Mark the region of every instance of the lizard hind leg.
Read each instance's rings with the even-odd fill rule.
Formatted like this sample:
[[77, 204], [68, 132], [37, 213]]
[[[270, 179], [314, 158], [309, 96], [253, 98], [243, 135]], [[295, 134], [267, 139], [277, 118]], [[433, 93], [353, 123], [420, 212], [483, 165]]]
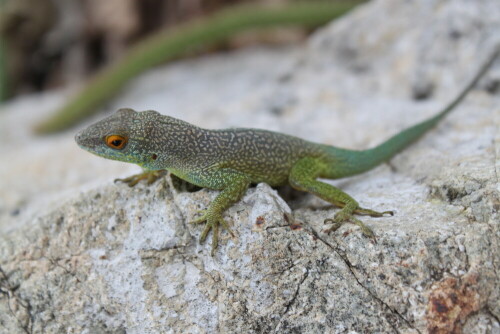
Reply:
[[333, 226], [325, 231], [327, 233], [337, 230], [343, 224], [349, 222], [358, 225], [361, 229], [364, 235], [369, 237], [374, 238], [374, 234], [372, 230], [361, 221], [353, 216], [354, 214], [367, 215], [374, 217], [380, 217], [387, 213], [392, 215], [392, 211], [378, 212], [373, 210], [362, 208], [359, 205], [352, 197], [338, 188], [326, 183], [316, 180], [316, 178], [321, 176], [322, 172], [326, 167], [324, 163], [318, 159], [307, 157], [298, 161], [292, 168], [289, 178], [289, 182], [291, 186], [298, 190], [309, 192], [337, 206], [343, 207], [340, 211], [335, 214], [334, 218], [325, 220], [325, 223], [332, 222]]
[[[385, 215], [389, 215], [393, 216], [394, 215], [394, 211], [385, 211], [381, 212], [373, 210], [360, 207], [359, 207], [355, 209], [354, 214], [365, 216], [378, 217], [382, 217]], [[340, 208], [342, 208], [346, 205], [344, 202], [334, 201], [330, 199], [328, 201], [334, 205]]]

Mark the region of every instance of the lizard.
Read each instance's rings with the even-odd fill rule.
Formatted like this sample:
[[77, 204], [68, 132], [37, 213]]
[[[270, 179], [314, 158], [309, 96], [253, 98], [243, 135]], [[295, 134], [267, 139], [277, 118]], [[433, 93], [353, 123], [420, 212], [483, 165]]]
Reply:
[[217, 247], [220, 226], [234, 236], [223, 216], [224, 211], [236, 202], [240, 200], [250, 185], [264, 182], [273, 187], [289, 184], [297, 190], [311, 193], [341, 209], [331, 218], [324, 221], [333, 223], [326, 233], [334, 231], [347, 222], [357, 224], [365, 236], [375, 238], [373, 231], [354, 215], [367, 215], [373, 217], [393, 215], [393, 211], [377, 211], [361, 207], [355, 199], [340, 189], [317, 179], [336, 179], [356, 175], [367, 171], [389, 160], [432, 128], [461, 102], [491, 66], [500, 52], [500, 45], [466, 87], [443, 109], [434, 116], [401, 131], [377, 146], [366, 150], [351, 150], [309, 141], [290, 135], [266, 130], [246, 128], [234, 128], [215, 130], [205, 129], [152, 110], [138, 112], [132, 109], [124, 108], [78, 132], [74, 138], [81, 148], [104, 158], [137, 164], [146, 172], [120, 180], [133, 186], [145, 178], [151, 184], [166, 170], [178, 177], [197, 186], [221, 191], [191, 224], [206, 223], [200, 237], [200, 243], [205, 241], [209, 232], [213, 229], [211, 253], [213, 257]]

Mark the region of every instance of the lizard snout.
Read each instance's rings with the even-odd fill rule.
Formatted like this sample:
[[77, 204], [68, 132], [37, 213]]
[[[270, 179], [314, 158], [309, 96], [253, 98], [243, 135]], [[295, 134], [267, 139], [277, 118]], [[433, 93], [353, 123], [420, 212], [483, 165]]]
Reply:
[[80, 131], [76, 134], [74, 138], [76, 143], [82, 148], [87, 150], [92, 149], [98, 146], [99, 146], [98, 139], [93, 136], [90, 135], [88, 131], [85, 131], [88, 129], [85, 129]]
[[76, 143], [79, 145], [82, 145], [84, 140], [82, 139], [84, 139], [84, 135], [83, 134], [84, 130], [82, 130], [77, 133], [76, 134], [74, 138]]

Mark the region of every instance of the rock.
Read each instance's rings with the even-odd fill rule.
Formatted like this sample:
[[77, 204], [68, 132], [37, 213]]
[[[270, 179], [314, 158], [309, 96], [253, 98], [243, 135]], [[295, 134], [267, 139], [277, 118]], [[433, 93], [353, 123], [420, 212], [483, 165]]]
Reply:
[[[27, 97], [11, 102], [0, 115], [0, 148], [2, 155], [0, 186], [2, 190], [0, 205], [0, 326], [6, 333], [366, 333], [460, 333], [494, 333], [500, 331], [499, 246], [498, 131], [500, 95], [491, 88], [500, 78], [498, 64], [461, 106], [428, 135], [387, 164], [361, 176], [331, 182], [356, 198], [366, 208], [397, 211], [395, 217], [362, 218], [377, 234], [377, 242], [366, 239], [354, 225], [343, 225], [335, 234], [325, 235], [323, 221], [339, 210], [312, 196], [281, 192], [287, 201], [264, 183], [252, 188], [225, 215], [237, 237], [224, 233], [215, 257], [210, 256], [210, 236], [206, 244], [196, 242], [203, 228], [187, 223], [217, 195], [213, 190], [186, 192], [167, 176], [148, 187], [143, 184], [130, 188], [111, 179], [132, 173], [137, 167], [97, 158], [78, 149], [72, 139], [76, 130], [48, 138], [33, 137], [28, 129], [67, 97], [67, 91]], [[152, 109], [207, 127], [243, 126], [263, 127], [342, 147], [360, 149], [375, 145], [398, 131], [437, 112], [459, 91], [494, 47], [500, 26], [497, 1], [372, 1], [315, 34], [305, 48], [255, 49], [178, 62], [143, 75], [109, 105], [109, 111], [125, 106], [141, 110]]]

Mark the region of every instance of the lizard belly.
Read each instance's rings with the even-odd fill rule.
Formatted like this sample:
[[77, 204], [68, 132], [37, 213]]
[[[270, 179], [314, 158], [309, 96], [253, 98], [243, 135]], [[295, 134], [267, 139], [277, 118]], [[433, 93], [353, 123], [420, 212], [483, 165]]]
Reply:
[[263, 182], [268, 184], [272, 186], [278, 186], [286, 184], [288, 181], [288, 176], [290, 172], [292, 164], [288, 163], [279, 164], [273, 163], [270, 161], [254, 161], [250, 163], [240, 164], [234, 164], [231, 168], [244, 174], [249, 176], [252, 183], [259, 183]]

